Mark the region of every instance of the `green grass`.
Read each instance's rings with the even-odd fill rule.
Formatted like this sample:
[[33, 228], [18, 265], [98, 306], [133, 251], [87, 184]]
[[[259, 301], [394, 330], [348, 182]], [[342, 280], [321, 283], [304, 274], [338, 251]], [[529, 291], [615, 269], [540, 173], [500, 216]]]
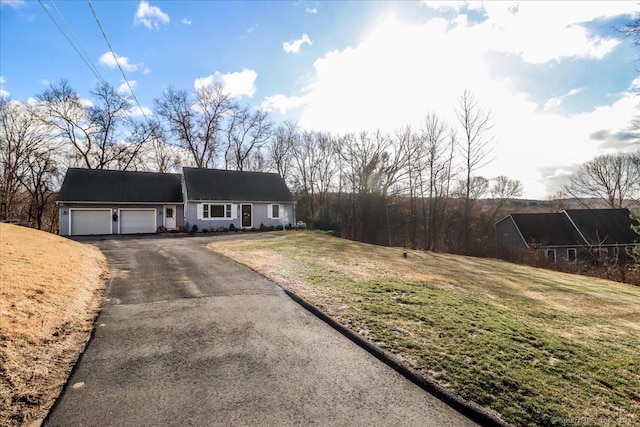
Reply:
[[345, 325], [396, 355], [407, 364], [463, 397], [499, 412], [505, 420], [517, 425], [640, 425], [640, 288], [613, 282], [511, 264], [495, 260], [410, 251], [407, 259], [402, 258], [401, 249], [372, 246], [312, 232], [290, 232], [273, 239], [215, 242], [211, 247], [250, 266], [314, 303]]

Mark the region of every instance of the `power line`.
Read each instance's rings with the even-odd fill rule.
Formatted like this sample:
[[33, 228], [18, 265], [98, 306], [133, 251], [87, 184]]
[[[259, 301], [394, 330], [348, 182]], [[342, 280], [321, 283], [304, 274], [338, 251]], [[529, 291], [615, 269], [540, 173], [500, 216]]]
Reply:
[[[42, 0], [38, 0], [39, 3], [44, 10], [58, 29], [80, 57], [82, 60], [101, 83], [105, 84], [105, 81], [82, 47], [78, 40], [78, 46], [72, 41], [62, 27], [58, 23], [54, 17], [49, 11], [47, 7], [43, 4]], [[60, 12], [54, 4], [54, 6], [59, 15], [62, 17]], [[69, 28], [70, 28], [63, 17], [62, 19]]]
[[[94, 74], [100, 74], [97, 68], [89, 56], [83, 48], [81, 43], [64, 17], [61, 12], [58, 8], [54, 0], [50, 0], [57, 13], [62, 21], [66, 26], [68, 30], [73, 37], [77, 45], [82, 52], [83, 56], [88, 60], [92, 67], [95, 72]], [[103, 82], [103, 79], [98, 79]]]
[[136, 104], [140, 110], [144, 118], [150, 126], [151, 125], [150, 121], [144, 111], [137, 97], [134, 92], [132, 87], [124, 72], [116, 55], [112, 47], [102, 26], [90, 0], [87, 1], [96, 21], [114, 59], [125, 81]]

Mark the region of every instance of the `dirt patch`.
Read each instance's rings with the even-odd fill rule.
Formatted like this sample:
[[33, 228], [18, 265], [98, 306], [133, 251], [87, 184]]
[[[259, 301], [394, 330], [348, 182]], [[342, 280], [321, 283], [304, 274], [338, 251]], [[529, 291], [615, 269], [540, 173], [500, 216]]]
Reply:
[[74, 364], [89, 338], [107, 276], [106, 260], [97, 248], [43, 232], [7, 224], [0, 225], [0, 425], [13, 426], [37, 423], [44, 418], [60, 392]]

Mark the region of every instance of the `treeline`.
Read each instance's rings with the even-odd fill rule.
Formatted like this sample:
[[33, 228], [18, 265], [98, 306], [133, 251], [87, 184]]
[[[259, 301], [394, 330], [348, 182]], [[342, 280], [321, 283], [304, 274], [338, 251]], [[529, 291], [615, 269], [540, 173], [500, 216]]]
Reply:
[[[274, 124], [267, 112], [238, 103], [220, 86], [203, 86], [190, 91], [169, 88], [153, 101], [153, 111], [145, 111], [109, 84], [100, 84], [91, 93], [91, 99], [82, 99], [65, 80], [51, 86], [28, 103], [22, 103], [5, 98], [1, 100], [0, 159], [0, 213], [3, 220], [18, 218], [33, 222], [36, 227], [54, 231], [57, 225], [53, 200], [67, 167], [126, 170], [177, 171], [184, 165], [200, 167], [277, 172], [289, 183], [298, 199], [297, 218], [313, 227], [337, 229], [346, 237], [378, 244], [404, 245], [423, 249], [475, 253], [485, 251], [495, 219], [506, 200], [521, 195], [521, 183], [502, 176], [489, 179], [477, 175], [478, 170], [489, 162], [491, 149], [490, 114], [479, 106], [473, 94], [467, 91], [460, 96], [456, 110], [457, 124], [446, 123], [434, 112], [427, 115], [420, 129], [404, 128], [394, 133], [366, 132], [341, 135], [299, 129], [295, 123]], [[489, 196], [498, 201], [491, 209], [477, 209], [476, 200]]]
[[[298, 199], [297, 218], [312, 227], [336, 230], [346, 237], [372, 243], [480, 255], [489, 255], [493, 247], [493, 224], [505, 211], [507, 201], [522, 194], [522, 184], [505, 176], [483, 177], [478, 173], [491, 159], [491, 116], [468, 90], [459, 97], [455, 110], [456, 123], [447, 123], [435, 112], [428, 113], [419, 128], [406, 127], [393, 133], [365, 132], [340, 135], [299, 129], [294, 122], [274, 123], [267, 112], [240, 103], [220, 86], [202, 86], [189, 91], [170, 88], [154, 99], [152, 110], [144, 110], [137, 102], [108, 84], [98, 84], [88, 99], [82, 99], [65, 80], [54, 84], [24, 104], [4, 97], [0, 102], [0, 216], [2, 220], [18, 219], [53, 232], [57, 230], [55, 194], [68, 167], [169, 172], [179, 171], [182, 166], [277, 172], [286, 179]], [[611, 156], [594, 160], [601, 169], [613, 161], [624, 161], [623, 168], [638, 167], [635, 153], [631, 158]], [[635, 179], [628, 184], [634, 190], [621, 195], [620, 185], [614, 185], [616, 204], [635, 191]], [[572, 194], [583, 192], [590, 184], [588, 175], [586, 183], [575, 179]], [[581, 173], [599, 174], [599, 170], [586, 167]]]

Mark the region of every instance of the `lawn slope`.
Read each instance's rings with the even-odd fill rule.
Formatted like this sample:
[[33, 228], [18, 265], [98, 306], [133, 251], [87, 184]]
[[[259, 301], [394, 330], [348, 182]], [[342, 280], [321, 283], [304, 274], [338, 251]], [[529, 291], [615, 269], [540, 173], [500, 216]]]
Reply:
[[640, 288], [608, 281], [517, 265], [495, 260], [413, 251], [404, 259], [401, 249], [373, 246], [313, 232], [288, 232], [271, 239], [214, 242], [210, 248], [247, 265], [305, 298], [345, 325], [399, 357], [403, 362], [463, 397], [500, 413], [505, 420], [517, 425], [640, 425]]
[[105, 258], [98, 249], [43, 232], [13, 225], [0, 224], [0, 426], [36, 424], [45, 416], [60, 392], [79, 354], [90, 335], [107, 271]]

